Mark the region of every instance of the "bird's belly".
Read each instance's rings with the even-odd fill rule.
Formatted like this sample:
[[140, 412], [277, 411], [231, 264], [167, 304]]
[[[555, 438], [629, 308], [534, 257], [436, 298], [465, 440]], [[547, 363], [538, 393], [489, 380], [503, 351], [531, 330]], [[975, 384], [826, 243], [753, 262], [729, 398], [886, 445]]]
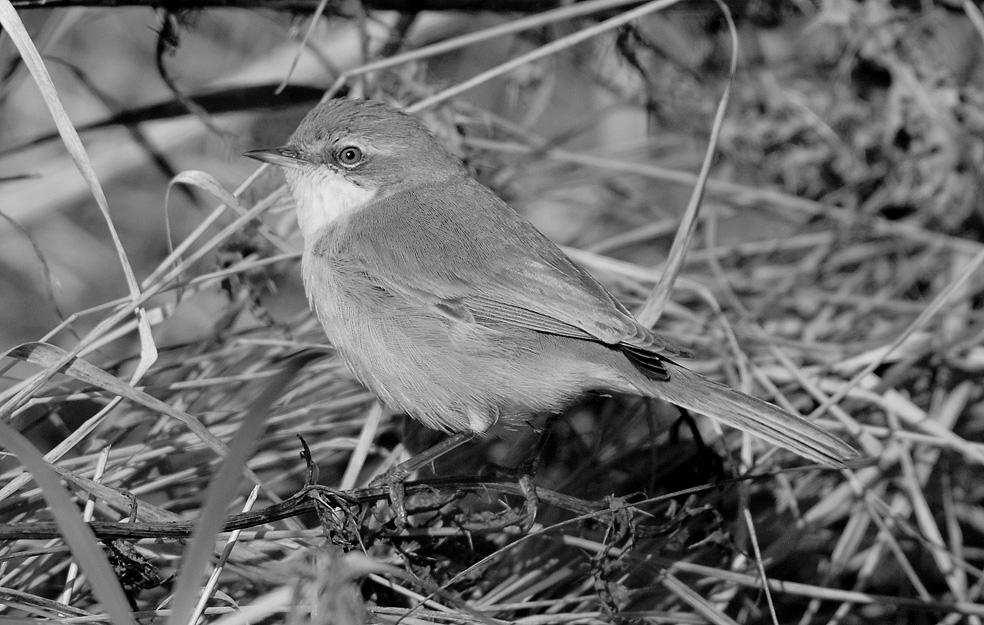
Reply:
[[484, 350], [480, 341], [456, 341], [447, 323], [435, 315], [355, 298], [335, 301], [334, 305], [320, 308], [319, 316], [329, 339], [359, 380], [373, 391], [390, 407], [405, 412], [431, 428], [449, 431], [484, 431], [496, 418], [496, 407], [501, 402], [487, 383], [477, 383], [476, 375], [487, 365], [481, 355]]
[[[364, 283], [320, 277], [317, 284], [308, 284], [309, 297], [330, 341], [358, 378], [389, 406], [406, 413], [432, 428], [452, 432], [484, 432], [498, 421], [506, 427], [524, 421], [528, 415], [558, 410], [585, 391], [616, 388], [604, 380], [615, 375], [613, 367], [602, 362], [612, 357], [603, 346], [572, 339], [563, 339], [513, 327], [491, 327], [450, 318], [429, 306], [405, 300]], [[598, 354], [582, 354], [583, 349], [600, 350]]]

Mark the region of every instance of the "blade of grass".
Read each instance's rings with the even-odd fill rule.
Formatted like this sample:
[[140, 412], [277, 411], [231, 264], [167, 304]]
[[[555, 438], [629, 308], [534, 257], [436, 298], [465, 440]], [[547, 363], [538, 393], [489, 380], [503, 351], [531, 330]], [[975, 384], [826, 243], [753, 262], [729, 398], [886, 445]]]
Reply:
[[79, 566], [85, 573], [94, 593], [115, 625], [136, 625], [126, 597], [113, 569], [90, 527], [84, 522], [72, 497], [35, 447], [19, 432], [0, 419], [0, 443], [16, 456], [38, 485], [51, 513], [58, 525], [63, 538], [70, 548]]
[[682, 220], [674, 238], [664, 269], [657, 284], [641, 307], [636, 316], [640, 323], [647, 327], [655, 326], [671, 295], [674, 283], [682, 268], [697, 225], [701, 205], [713, 162], [730, 97], [734, 77], [737, 71], [738, 53], [738, 40], [736, 28], [730, 12], [727, 7], [719, 0], [719, 5], [727, 23], [732, 46], [728, 79], [717, 106], [709, 140], [697, 179]]
[[982, 249], [966, 264], [956, 279], [952, 282], [929, 303], [919, 316], [904, 329], [888, 347], [882, 355], [856, 374], [841, 388], [814, 410], [810, 414], [807, 418], [813, 420], [825, 414], [831, 406], [840, 402], [852, 389], [856, 387], [879, 367], [891, 353], [905, 342], [912, 334], [926, 325], [956, 293], [961, 292], [968, 279], [977, 275], [980, 267], [984, 262], [984, 249]]
[[364, 467], [365, 461], [368, 456], [369, 450], [378, 430], [383, 414], [382, 406], [376, 401], [369, 411], [364, 423], [356, 446], [351, 455], [339, 486], [340, 490], [349, 490], [356, 486], [359, 475]]
[[[213, 176], [207, 172], [196, 170], [185, 170], [177, 174], [169, 181], [165, 197], [165, 216], [167, 216], [167, 208], [169, 204], [170, 194], [175, 185], [186, 185], [196, 187], [208, 193], [220, 201], [226, 207], [230, 208], [241, 216], [247, 212], [235, 194], [229, 191]], [[290, 253], [294, 251], [293, 247], [257, 219], [258, 231], [282, 253]], [[166, 219], [167, 227], [167, 238], [169, 253], [174, 253], [170, 221]]]
[[755, 527], [754, 521], [748, 508], [743, 508], [742, 512], [747, 529], [749, 538], [752, 548], [757, 571], [762, 580], [762, 589], [765, 595], [771, 619], [773, 625], [778, 625], [779, 621], [776, 613], [771, 591], [767, 582], [768, 578], [766, 572], [758, 540], [758, 536]]
[[681, 0], [654, 0], [642, 6], [555, 40], [507, 62], [480, 73], [451, 87], [445, 89], [406, 108], [406, 112], [415, 113], [461, 94], [495, 78], [534, 61], [560, 52], [586, 40], [619, 27], [627, 23], [678, 3]]
[[44, 289], [44, 294], [49, 301], [57, 317], [63, 322], [66, 318], [58, 303], [54, 290], [52, 273], [48, 262], [43, 252], [30, 232], [17, 221], [0, 210], [0, 218], [8, 223], [13, 229], [24, 237], [32, 247], [33, 251], [39, 262], [41, 269], [41, 278]]
[[132, 296], [140, 291], [127, 256], [117, 233], [110, 214], [107, 200], [80, 138], [59, 97], [57, 91], [40, 55], [16, 11], [8, 0], [0, 0], [0, 24], [16, 46], [39, 89], [65, 145], [77, 168], [89, 186], [91, 192], [106, 222], [124, 273], [126, 281]]
[[[195, 418], [142, 391], [131, 386], [101, 369], [79, 358], [73, 358], [68, 366], [62, 372], [81, 381], [94, 385], [118, 396], [122, 397], [173, 418], [184, 424], [221, 457], [228, 451], [224, 443], [216, 437]], [[66, 352], [56, 347], [41, 343], [29, 343], [17, 347], [7, 352], [4, 356], [21, 359], [43, 367], [47, 367], [62, 360]]]
[[[70, 604], [74, 585], [79, 572], [78, 563], [74, 561], [69, 565], [68, 573], [66, 575], [65, 587], [59, 598], [60, 603]], [[100, 453], [97, 458], [94, 474], [92, 479], [93, 483], [98, 483], [102, 477], [109, 457], [110, 447], [106, 446]], [[91, 494], [87, 497], [83, 512], [83, 521], [87, 523], [92, 520], [95, 507], [95, 499]]]
[[717, 625], [739, 625], [735, 621], [710, 604], [707, 600], [672, 574], [668, 572], [659, 577], [659, 583], [665, 588], [671, 592], [709, 621]]
[[[66, 147], [79, 172], [85, 180], [105, 221], [122, 269], [131, 298], [137, 299], [140, 293], [139, 286], [128, 258], [111, 216], [107, 199], [83, 144], [59, 97], [53, 82], [38, 51], [18, 15], [9, 0], [0, 0], [0, 25], [16, 46], [25, 64], [38, 87]], [[145, 314], [138, 313], [140, 321], [141, 359], [134, 375], [134, 383], [156, 361], [157, 353]]]
[[[218, 583], [219, 577], [241, 534], [241, 530], [235, 530], [228, 537], [218, 564], [212, 572], [196, 605], [192, 616], [189, 622], [197, 622], [204, 613], [209, 600], [215, 591]], [[254, 486], [247, 498], [241, 512], [247, 512], [251, 510], [259, 493], [259, 486]]]
[[191, 620], [200, 592], [201, 577], [213, 555], [217, 535], [225, 520], [226, 507], [236, 494], [247, 460], [264, 429], [269, 409], [295, 376], [312, 356], [301, 356], [290, 360], [277, 375], [272, 378], [246, 414], [229, 447], [229, 452], [204, 495], [204, 506], [192, 537], [185, 548], [180, 571], [174, 589], [173, 610], [166, 621], [168, 625], [194, 625]]
[[301, 57], [302, 52], [306, 47], [308, 42], [312, 37], [317, 26], [324, 12], [327, 5], [327, 0], [320, 0], [315, 10], [309, 19], [309, 24], [293, 56], [289, 67], [280, 84], [275, 90], [276, 95], [281, 93], [286, 87], [294, 72]]
[[[83, 144], [58, 95], [57, 91], [40, 55], [18, 15], [9, 0], [0, 0], [0, 25], [14, 43], [39, 89], [69, 154], [88, 186], [105, 221], [125, 278], [131, 299], [136, 302], [140, 296], [140, 289], [110, 213], [107, 199]], [[146, 313], [137, 307], [136, 311], [141, 345], [141, 357], [130, 381], [134, 384], [156, 361], [158, 353], [152, 335]]]
[[325, 93], [326, 98], [332, 97], [350, 78], [402, 64], [420, 60], [469, 46], [494, 38], [531, 29], [541, 28], [550, 24], [568, 20], [636, 3], [639, 0], [589, 0], [547, 11], [534, 15], [505, 22], [495, 26], [442, 41], [397, 55], [369, 63], [343, 72]]

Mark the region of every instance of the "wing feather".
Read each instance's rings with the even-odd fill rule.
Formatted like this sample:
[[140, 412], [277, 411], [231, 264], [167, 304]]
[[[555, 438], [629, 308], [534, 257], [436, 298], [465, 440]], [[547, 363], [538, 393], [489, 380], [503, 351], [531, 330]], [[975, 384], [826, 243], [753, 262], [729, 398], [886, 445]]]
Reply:
[[626, 349], [631, 361], [656, 379], [666, 375], [659, 367], [657, 351], [675, 355], [683, 351], [639, 323], [606, 289], [496, 195], [466, 175], [442, 185], [422, 185], [384, 197], [348, 217], [329, 238], [314, 245], [314, 255], [339, 254], [384, 289], [443, 310], [453, 311], [455, 318], [470, 317], [477, 323], [506, 324], [539, 332], [599, 342]]

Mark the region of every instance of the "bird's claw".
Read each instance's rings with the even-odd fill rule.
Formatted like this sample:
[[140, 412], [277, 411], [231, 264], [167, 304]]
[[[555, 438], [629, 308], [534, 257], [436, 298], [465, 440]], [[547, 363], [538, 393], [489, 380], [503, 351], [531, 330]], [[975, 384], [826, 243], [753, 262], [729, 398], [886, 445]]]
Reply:
[[522, 513], [522, 519], [519, 525], [520, 530], [525, 534], [533, 527], [537, 516], [539, 499], [536, 491], [536, 487], [532, 475], [523, 473], [518, 480], [518, 484], [524, 497], [524, 501]]
[[395, 524], [399, 530], [407, 525], [408, 518], [405, 505], [406, 495], [404, 483], [410, 474], [399, 465], [391, 468], [384, 473], [373, 478], [368, 486], [376, 488], [386, 487], [391, 506], [395, 516]]

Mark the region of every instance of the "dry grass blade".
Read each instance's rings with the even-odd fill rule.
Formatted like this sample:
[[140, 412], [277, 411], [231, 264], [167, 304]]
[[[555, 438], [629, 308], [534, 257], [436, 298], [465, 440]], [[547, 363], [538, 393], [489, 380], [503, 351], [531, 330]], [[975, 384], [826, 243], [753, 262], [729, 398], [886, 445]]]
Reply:
[[904, 330], [900, 332], [880, 356], [871, 362], [825, 402], [811, 413], [810, 417], [815, 418], [820, 416], [832, 405], [843, 399], [847, 393], [878, 368], [892, 352], [904, 343], [913, 333], [922, 328], [937, 314], [941, 311], [944, 305], [951, 302], [953, 295], [961, 291], [967, 282], [976, 275], [981, 266], [984, 265], [984, 250], [980, 250], [975, 255], [961, 270], [956, 280], [949, 283]]
[[767, 575], [761, 552], [755, 527], [754, 521], [749, 511], [746, 507], [742, 512], [749, 535], [752, 547], [754, 558], [758, 572], [763, 582], [762, 588], [765, 595], [771, 619], [773, 625], [778, 625], [778, 620], [771, 592], [767, 583]]
[[[15, 44], [40, 91], [65, 145], [77, 168], [87, 183], [107, 226], [112, 241], [131, 297], [135, 300], [139, 295], [139, 286], [109, 210], [108, 201], [79, 136], [62, 104], [49, 74], [38, 51], [9, 1], [0, 1], [0, 23]], [[157, 351], [150, 329], [150, 324], [145, 311], [138, 308], [137, 313], [141, 350], [140, 361], [131, 378], [131, 382], [136, 382], [157, 360]]]
[[[59, 598], [59, 602], [67, 605], [71, 603], [73, 587], [79, 572], [78, 564], [75, 562], [71, 562], [66, 578], [65, 589]], [[97, 484], [104, 472], [109, 455], [109, 447], [106, 447], [99, 456], [94, 470], [93, 483]], [[90, 496], [86, 498], [84, 509], [83, 507], [82, 518], [83, 522], [87, 523], [92, 520], [96, 499], [92, 497], [93, 493], [90, 492]]]
[[391, 57], [367, 63], [343, 72], [326, 92], [326, 97], [331, 97], [352, 78], [421, 60], [481, 43], [488, 40], [581, 17], [631, 4], [638, 0], [588, 0], [571, 6], [562, 7], [537, 14], [507, 21], [500, 24], [402, 53]]
[[[167, 192], [165, 196], [165, 215], [169, 204], [170, 193], [175, 185], [189, 185], [200, 189], [208, 193], [220, 201], [224, 207], [230, 208], [240, 216], [244, 216], [247, 212], [236, 195], [230, 192], [212, 175], [204, 171], [187, 170], [179, 173], [169, 182]], [[258, 227], [259, 232], [282, 253], [286, 254], [293, 253], [293, 248], [279, 236], [274, 233], [264, 224], [260, 223]], [[172, 236], [169, 219], [167, 233], [170, 258], [178, 260], [179, 256], [175, 252], [171, 236]]]
[[354, 488], [357, 484], [358, 477], [363, 470], [366, 461], [369, 455], [370, 448], [378, 433], [383, 414], [383, 407], [377, 403], [371, 408], [366, 416], [364, 425], [359, 435], [358, 443], [353, 451], [339, 484], [340, 490], [348, 490]]
[[684, 583], [671, 573], [667, 572], [659, 577], [659, 583], [691, 607], [700, 615], [716, 625], [737, 625], [737, 622], [723, 613], [698, 593]]
[[79, 171], [86, 180], [106, 223], [120, 262], [126, 282], [132, 296], [136, 296], [140, 291], [131, 266], [118, 235], [109, 210], [108, 202], [79, 136], [65, 110], [43, 61], [15, 10], [8, 0], [3, 0], [0, 4], [0, 24], [17, 47], [20, 54], [42, 94], [64, 143]]
[[237, 493], [245, 464], [266, 425], [269, 409], [308, 360], [304, 358], [295, 358], [285, 364], [282, 371], [272, 378], [244, 417], [219, 470], [211, 481], [204, 497], [205, 505], [197, 522], [195, 531], [184, 552], [182, 569], [175, 586], [172, 611], [167, 620], [168, 625], [193, 625], [194, 620], [190, 620], [200, 597], [201, 576], [212, 557], [216, 537], [225, 519], [227, 505]]
[[[139, 288], [109, 211], [108, 202], [79, 137], [61, 102], [50, 76], [38, 52], [19, 17], [8, 1], [4, 0], [0, 5], [0, 24], [12, 39], [39, 89], [67, 149], [80, 173], [86, 181], [106, 223], [131, 296], [135, 300], [139, 295]], [[137, 315], [141, 341], [141, 361], [134, 375], [134, 381], [156, 361], [156, 350], [149, 329], [149, 323], [144, 312], [140, 311]], [[6, 402], [2, 410], [10, 410], [22, 401], [46, 379], [46, 374], [35, 378], [33, 382], [22, 387], [21, 392]], [[59, 368], [54, 366], [47, 375]], [[66, 359], [58, 366], [66, 364]]]
[[634, 9], [607, 19], [593, 26], [584, 28], [564, 37], [559, 38], [535, 50], [472, 77], [422, 100], [407, 108], [407, 112], [414, 113], [422, 111], [439, 103], [468, 91], [493, 79], [539, 59], [556, 54], [589, 39], [650, 14], [662, 10], [679, 2], [679, 0], [654, 0]]
[[[227, 447], [195, 418], [131, 386], [118, 378], [79, 358], [72, 358], [69, 365], [63, 371], [79, 380], [106, 390], [116, 395], [158, 411], [183, 423], [220, 456], [224, 456], [228, 451]], [[21, 359], [46, 368], [56, 367], [68, 358], [67, 353], [54, 346], [41, 343], [21, 345], [3, 355], [7, 357]]]
[[298, 44], [297, 49], [292, 59], [289, 67], [276, 91], [278, 93], [282, 92], [287, 86], [296, 68], [302, 53], [308, 42], [311, 38], [328, 4], [327, 0], [320, 0], [317, 6], [309, 19], [309, 24], [301, 40]]
[[114, 623], [121, 625], [136, 625], [126, 597], [106, 556], [92, 531], [84, 522], [70, 494], [61, 484], [57, 475], [48, 466], [41, 455], [25, 437], [5, 422], [0, 419], [0, 439], [5, 447], [12, 452], [30, 473], [34, 480], [41, 488], [49, 509], [59, 525], [64, 540], [69, 546], [79, 567], [84, 571], [93, 591]]
[[719, 0], [718, 4], [725, 18], [731, 42], [731, 57], [727, 81], [717, 106], [707, 146], [693, 191], [679, 225], [662, 272], [656, 285], [636, 314], [637, 319], [646, 327], [654, 327], [671, 295], [674, 283], [682, 268], [689, 251], [698, 221], [701, 204], [714, 159], [730, 96], [733, 80], [737, 71], [739, 50], [737, 31], [729, 9]]
[[42, 275], [42, 283], [44, 286], [44, 292], [60, 320], [64, 320], [65, 316], [59, 306], [53, 287], [51, 270], [43, 252], [29, 232], [15, 220], [2, 211], [0, 211], [0, 218], [25, 237], [29, 242], [36, 256], [41, 267]]
[[[215, 567], [211, 573], [201, 593], [192, 615], [189, 619], [189, 623], [197, 623], [204, 613], [206, 608], [216, 589], [220, 575], [226, 563], [241, 534], [241, 530], [234, 530], [226, 540], [226, 544]], [[255, 503], [260, 487], [254, 486], [247, 497], [242, 512], [248, 512]]]
[[964, 0], [962, 5], [965, 12], [973, 24], [981, 40], [984, 40], [984, 16], [979, 7], [974, 4], [971, 0]]

